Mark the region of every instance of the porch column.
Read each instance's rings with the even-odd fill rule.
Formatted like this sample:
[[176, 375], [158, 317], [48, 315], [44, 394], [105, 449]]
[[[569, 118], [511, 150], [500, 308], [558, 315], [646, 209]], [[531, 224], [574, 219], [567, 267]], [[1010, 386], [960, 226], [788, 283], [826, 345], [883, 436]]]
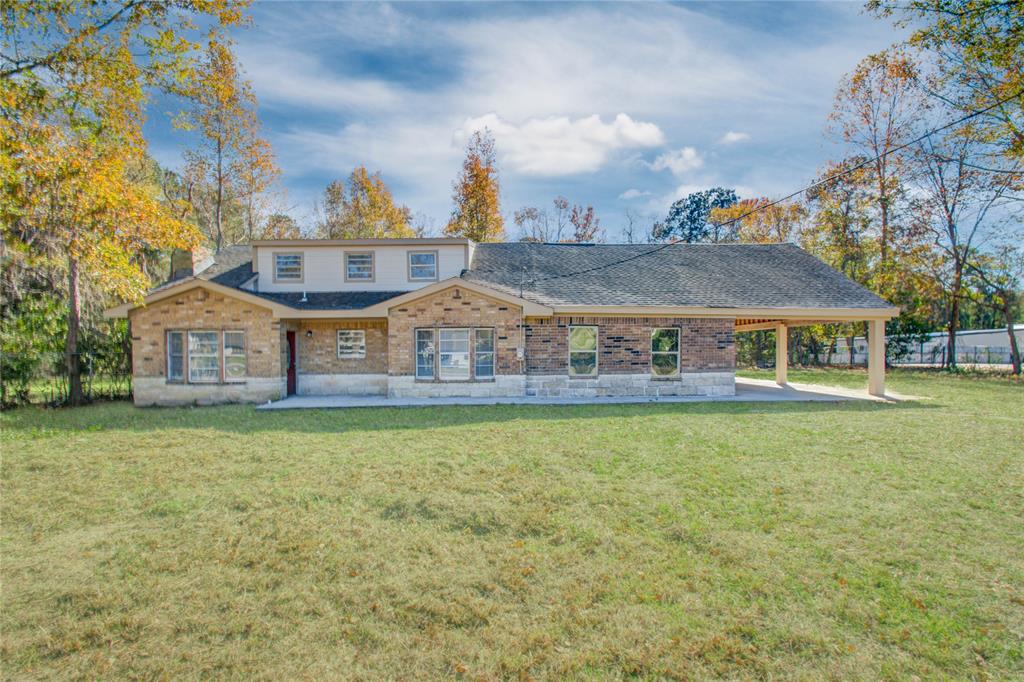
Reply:
[[785, 323], [778, 323], [775, 328], [776, 336], [775, 368], [776, 374], [776, 383], [780, 385], [786, 385], [788, 382], [787, 376], [788, 370], [788, 329]]
[[869, 320], [868, 339], [868, 393], [874, 396], [885, 397], [885, 320]]

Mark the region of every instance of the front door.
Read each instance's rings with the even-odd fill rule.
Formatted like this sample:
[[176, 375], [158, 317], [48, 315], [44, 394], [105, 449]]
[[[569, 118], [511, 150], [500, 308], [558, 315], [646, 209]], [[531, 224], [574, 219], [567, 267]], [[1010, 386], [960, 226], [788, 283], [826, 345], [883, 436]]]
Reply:
[[296, 333], [293, 331], [287, 331], [287, 395], [294, 395], [296, 392]]

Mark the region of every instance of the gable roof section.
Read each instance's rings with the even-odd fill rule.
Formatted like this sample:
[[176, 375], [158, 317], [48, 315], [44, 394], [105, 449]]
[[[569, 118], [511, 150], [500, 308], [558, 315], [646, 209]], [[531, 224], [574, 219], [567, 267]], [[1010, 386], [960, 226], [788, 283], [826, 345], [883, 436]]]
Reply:
[[556, 309], [658, 307], [705, 309], [749, 309], [854, 310], [876, 315], [895, 311], [890, 304], [793, 244], [746, 245], [734, 244], [604, 245], [573, 244], [488, 243], [478, 245], [471, 269], [462, 273], [464, 278], [518, 295], [521, 287], [523, 297]]

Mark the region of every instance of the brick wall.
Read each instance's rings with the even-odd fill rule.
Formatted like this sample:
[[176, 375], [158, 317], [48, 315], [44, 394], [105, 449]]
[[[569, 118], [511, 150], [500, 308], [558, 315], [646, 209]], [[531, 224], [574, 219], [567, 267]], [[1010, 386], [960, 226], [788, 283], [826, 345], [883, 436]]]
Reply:
[[653, 328], [674, 327], [680, 328], [680, 367], [682, 372], [695, 371], [734, 370], [735, 365], [734, 322], [730, 319], [624, 317], [578, 317], [558, 316], [553, 318], [529, 318], [525, 327], [526, 345], [526, 373], [534, 375], [568, 374], [568, 330], [571, 325], [598, 326], [598, 366], [600, 374], [641, 374], [650, 372], [650, 336]]
[[279, 324], [267, 309], [203, 289], [198, 288], [130, 312], [133, 352], [133, 371], [135, 377], [166, 377], [166, 330], [241, 330], [246, 333], [247, 377], [281, 377], [281, 337]]
[[392, 375], [414, 375], [414, 330], [418, 328], [443, 327], [489, 327], [495, 329], [495, 373], [499, 375], [522, 375], [522, 362], [518, 360], [516, 350], [520, 343], [520, 331], [521, 309], [517, 306], [483, 296], [463, 287], [453, 287], [390, 310], [387, 326], [388, 342], [388, 372]]
[[[298, 371], [300, 375], [308, 374], [387, 374], [387, 358], [388, 344], [386, 320], [306, 320], [299, 322], [297, 330], [298, 360]], [[366, 345], [366, 357], [357, 359], [338, 359], [337, 354], [337, 333], [338, 329], [360, 329], [365, 331]], [[312, 336], [307, 336], [308, 332], [312, 332]]]

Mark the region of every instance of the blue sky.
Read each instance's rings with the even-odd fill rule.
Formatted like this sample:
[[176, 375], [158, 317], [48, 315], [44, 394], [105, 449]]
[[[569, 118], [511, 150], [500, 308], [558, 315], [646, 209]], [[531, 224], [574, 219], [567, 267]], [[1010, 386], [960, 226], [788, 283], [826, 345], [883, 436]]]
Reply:
[[[652, 218], [663, 216], [671, 202], [691, 191], [715, 185], [734, 186], [742, 197], [782, 195], [807, 183], [824, 161], [842, 152], [824, 133], [837, 80], [867, 54], [881, 50], [901, 38], [888, 23], [863, 14], [859, 3], [729, 3], [470, 4], [256, 3], [251, 27], [235, 32], [237, 53], [260, 102], [260, 118], [283, 171], [284, 207], [306, 227], [310, 224], [313, 203], [326, 184], [360, 164], [381, 172], [398, 201], [425, 215], [439, 232], [451, 210], [451, 184], [458, 171], [467, 135], [487, 125], [496, 135], [506, 227], [514, 238], [511, 212], [524, 205], [550, 206], [551, 198], [562, 194], [574, 203], [593, 204], [611, 241], [617, 240], [626, 209]], [[156, 117], [147, 127], [153, 155], [165, 165], [178, 168], [185, 139]]]

